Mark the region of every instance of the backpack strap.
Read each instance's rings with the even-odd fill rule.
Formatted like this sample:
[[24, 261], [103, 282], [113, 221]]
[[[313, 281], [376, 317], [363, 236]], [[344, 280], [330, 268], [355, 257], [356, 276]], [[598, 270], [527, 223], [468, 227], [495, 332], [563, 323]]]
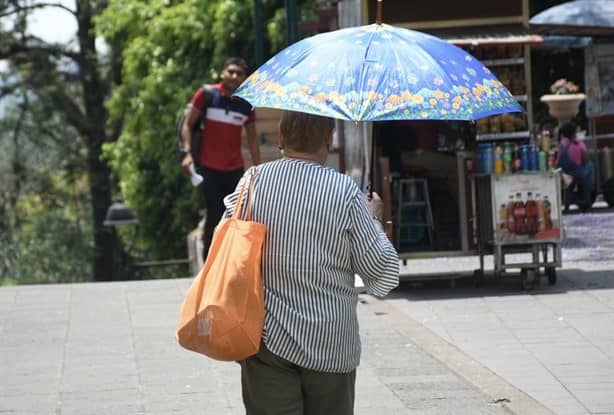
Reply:
[[215, 90], [215, 88], [211, 85], [206, 84], [201, 87], [205, 100], [205, 111], [202, 112], [206, 112], [206, 108], [210, 106], [212, 102]]
[[201, 121], [201, 128], [204, 127], [206, 116], [207, 109], [211, 104], [214, 96], [215, 90], [215, 89], [212, 85], [204, 84], [201, 88], [203, 95], [205, 99], [205, 105], [202, 114]]

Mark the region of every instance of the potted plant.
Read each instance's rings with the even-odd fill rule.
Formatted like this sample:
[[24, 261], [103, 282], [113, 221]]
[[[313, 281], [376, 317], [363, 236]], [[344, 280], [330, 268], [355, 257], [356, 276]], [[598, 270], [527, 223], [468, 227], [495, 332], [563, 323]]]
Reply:
[[548, 105], [550, 115], [559, 121], [559, 125], [571, 120], [578, 113], [580, 103], [586, 98], [585, 94], [579, 92], [579, 88], [577, 84], [566, 79], [562, 78], [553, 83], [550, 87], [551, 94], [544, 95], [539, 99]]

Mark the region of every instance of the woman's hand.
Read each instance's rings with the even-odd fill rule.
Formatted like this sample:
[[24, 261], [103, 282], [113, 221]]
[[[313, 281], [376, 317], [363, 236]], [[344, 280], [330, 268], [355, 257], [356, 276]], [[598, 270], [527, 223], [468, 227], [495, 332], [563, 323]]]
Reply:
[[373, 192], [369, 195], [367, 195], [367, 206], [369, 210], [372, 215], [379, 218], [383, 218], [384, 206], [383, 202], [378, 194]]

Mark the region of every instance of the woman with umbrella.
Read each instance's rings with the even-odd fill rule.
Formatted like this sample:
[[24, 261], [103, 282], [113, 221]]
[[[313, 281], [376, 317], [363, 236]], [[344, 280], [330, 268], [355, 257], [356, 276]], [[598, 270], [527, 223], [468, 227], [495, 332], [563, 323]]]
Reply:
[[225, 198], [227, 216], [232, 215], [242, 184], [257, 170], [253, 191], [252, 219], [268, 226], [262, 256], [262, 275], [265, 294], [265, 322], [260, 352], [240, 362], [244, 405], [248, 415], [302, 414], [309, 415], [353, 413], [355, 377], [361, 350], [356, 310], [358, 297], [354, 284], [355, 273], [361, 276], [368, 292], [382, 297], [398, 285], [399, 261], [396, 251], [382, 230], [382, 202], [375, 192], [368, 200], [351, 178], [324, 166], [331, 146], [334, 124], [333, 119], [305, 113], [285, 111], [280, 121], [280, 144], [284, 158], [248, 169], [234, 193]]
[[[263, 251], [262, 265], [266, 315], [261, 352], [241, 363], [243, 395], [248, 414], [353, 414], [355, 371], [361, 357], [353, 273], [361, 275], [368, 291], [376, 295], [384, 295], [398, 284], [398, 256], [383, 231], [381, 224], [382, 203], [374, 192], [371, 199], [366, 198], [350, 178], [323, 167], [332, 139], [333, 118], [355, 122], [418, 119], [472, 120], [498, 113], [523, 111], [510, 93], [480, 62], [457, 47], [432, 36], [379, 23], [334, 31], [307, 38], [290, 46], [272, 58], [249, 77], [235, 93], [255, 106], [287, 110], [280, 123], [280, 142], [285, 158], [259, 166], [253, 197], [254, 220], [264, 222], [269, 228]], [[228, 215], [237, 197], [236, 192], [227, 199]]]

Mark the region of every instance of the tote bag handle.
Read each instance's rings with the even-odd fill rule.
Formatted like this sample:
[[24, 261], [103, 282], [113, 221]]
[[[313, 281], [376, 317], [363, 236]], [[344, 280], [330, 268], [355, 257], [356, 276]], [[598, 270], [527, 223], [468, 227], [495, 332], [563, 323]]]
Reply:
[[243, 206], [243, 198], [245, 194], [247, 185], [249, 180], [249, 189], [247, 193], [246, 208], [246, 212], [243, 220], [248, 221], [252, 221], [252, 198], [254, 187], [255, 177], [258, 173], [258, 169], [254, 169], [248, 180], [243, 183], [235, 208], [231, 217], [233, 219], [238, 219]]

